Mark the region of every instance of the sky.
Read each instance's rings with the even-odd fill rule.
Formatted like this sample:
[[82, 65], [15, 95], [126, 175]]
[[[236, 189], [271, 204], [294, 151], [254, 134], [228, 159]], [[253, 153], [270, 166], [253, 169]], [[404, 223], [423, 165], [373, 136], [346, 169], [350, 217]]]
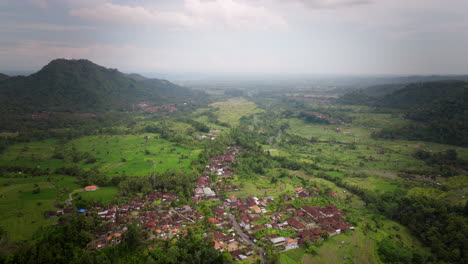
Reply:
[[98, 64], [126, 72], [180, 72], [226, 74], [339, 74], [362, 75], [389, 74], [468, 74], [468, 0], [159, 0], [0, 0], [0, 72], [25, 71], [36, 71], [55, 58], [88, 59]]

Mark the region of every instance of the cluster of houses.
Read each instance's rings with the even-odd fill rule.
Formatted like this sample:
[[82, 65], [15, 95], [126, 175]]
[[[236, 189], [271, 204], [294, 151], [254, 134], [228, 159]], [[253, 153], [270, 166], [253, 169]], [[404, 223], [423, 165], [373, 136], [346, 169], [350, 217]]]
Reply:
[[[273, 245], [279, 251], [284, 251], [300, 247], [308, 241], [312, 242], [325, 236], [338, 234], [354, 227], [346, 223], [343, 218], [346, 214], [333, 205], [323, 207], [304, 205], [300, 207], [294, 206], [289, 202], [296, 199], [305, 199], [317, 195], [318, 189], [308, 190], [300, 186], [294, 190], [294, 197], [284, 195], [280, 198], [283, 202], [279, 210], [271, 211], [269, 204], [275, 201], [274, 197], [259, 198], [251, 195], [245, 198], [237, 198], [234, 194], [221, 201], [212, 189], [219, 190], [221, 181], [210, 183], [210, 176], [218, 175], [220, 180], [228, 183], [234, 174], [229, 168], [236, 160], [236, 155], [243, 150], [231, 146], [224, 154], [213, 157], [206, 166], [206, 171], [197, 179], [193, 197], [197, 204], [201, 200], [215, 200], [219, 201], [218, 205], [210, 207], [212, 214], [203, 215], [188, 204], [181, 207], [171, 207], [169, 202], [179, 199], [174, 193], [152, 192], [141, 198], [132, 198], [127, 203], [101, 208], [93, 208], [86, 211], [78, 212], [95, 215], [103, 220], [103, 225], [94, 231], [96, 238], [86, 246], [91, 249], [100, 249], [121, 243], [129, 223], [137, 223], [148, 235], [147, 239], [169, 239], [174, 237], [186, 235], [186, 228], [197, 224], [203, 219], [214, 227], [205, 233], [205, 240], [213, 245], [215, 249], [229, 253], [234, 259], [244, 260], [255, 254], [254, 248], [256, 240], [262, 240]], [[280, 232], [259, 232], [266, 229], [295, 231], [293, 237], [283, 237], [276, 234]], [[74, 213], [70, 208], [58, 211], [47, 212], [47, 217], [53, 217], [68, 213]], [[98, 186], [86, 186], [85, 191], [97, 190]], [[230, 190], [239, 189], [234, 186], [230, 186]]]
[[[249, 256], [250, 249], [240, 237], [236, 236], [231, 223], [227, 217], [226, 210], [236, 211], [239, 225], [251, 241], [256, 241], [255, 231], [263, 229], [274, 229], [283, 230], [289, 228], [297, 232], [297, 237], [281, 237], [274, 234], [268, 235], [262, 238], [282, 250], [290, 250], [305, 244], [307, 240], [312, 242], [327, 234], [332, 235], [338, 234], [353, 227], [347, 224], [342, 217], [346, 214], [333, 205], [329, 205], [323, 208], [314, 206], [303, 206], [297, 209], [287, 202], [279, 212], [267, 212], [268, 204], [274, 201], [274, 197], [259, 198], [251, 195], [244, 199], [232, 195], [223, 201], [223, 205], [212, 207], [214, 217], [209, 219], [210, 223], [217, 226], [221, 230], [228, 230], [226, 234], [217, 230], [213, 236], [208, 235], [206, 239], [211, 239], [216, 249], [229, 252], [235, 259], [242, 260]], [[216, 195], [211, 189], [210, 175], [218, 175], [227, 181], [232, 178], [232, 173], [229, 169], [229, 165], [236, 161], [235, 155], [242, 150], [238, 148], [229, 148], [223, 155], [212, 157], [206, 168], [207, 169], [197, 181], [193, 199], [202, 199], [217, 200]], [[320, 191], [316, 188], [309, 191], [301, 186], [294, 190], [295, 197], [283, 196], [285, 202], [313, 197]], [[214, 186], [216, 191], [222, 187], [219, 180]], [[254, 224], [259, 221], [264, 222], [267, 217], [267, 224]], [[225, 184], [222, 189], [226, 190]], [[239, 189], [235, 187], [230, 189]]]
[[[265, 235], [262, 239], [285, 251], [304, 245], [306, 241], [313, 242], [327, 234], [332, 236], [347, 230], [355, 228], [347, 223], [342, 217], [347, 215], [333, 205], [329, 205], [325, 207], [311, 206], [303, 206], [297, 209], [291, 204], [285, 203], [280, 211], [272, 212], [267, 211], [268, 203], [275, 201], [273, 197], [267, 197], [263, 199], [252, 196], [242, 199], [232, 196], [224, 201], [225, 208], [231, 208], [237, 212], [239, 224], [251, 240], [255, 241], [255, 231], [265, 229], [271, 229], [284, 230], [290, 228], [297, 232], [298, 237], [281, 237], [275, 234]], [[300, 187], [295, 190], [296, 195], [299, 199], [311, 197], [312, 192]], [[283, 198], [285, 202], [290, 201], [295, 198], [284, 196]], [[254, 224], [260, 222], [265, 222], [265, 218], [267, 223], [261, 224]]]
[[206, 234], [205, 241], [211, 243], [215, 249], [224, 252], [229, 252], [233, 258], [239, 260], [243, 260], [255, 253], [251, 246], [244, 240], [240, 236], [235, 228], [233, 223], [230, 218], [230, 214], [227, 209], [223, 204], [218, 206], [213, 206], [210, 208], [214, 216], [208, 218], [209, 223], [216, 226], [217, 230], [209, 230]]
[[152, 103], [148, 101], [143, 101], [138, 104], [134, 105], [133, 109], [134, 108], [136, 107], [141, 110], [139, 111], [151, 113], [162, 112], [166, 112], [170, 113], [178, 111], [177, 106], [176, 108], [177, 105], [172, 103], [170, 104], [164, 104], [160, 106], [152, 106], [151, 107]]
[[[197, 200], [206, 199], [213, 200], [217, 200], [215, 192], [211, 188], [210, 175], [214, 175], [223, 177], [233, 177], [233, 172], [228, 167], [236, 160], [235, 155], [241, 151], [241, 148], [232, 147], [227, 149], [225, 153], [221, 155], [210, 158], [210, 163], [206, 165], [206, 171], [202, 173], [202, 176], [197, 180], [196, 185], [192, 199]], [[219, 190], [220, 186], [220, 181], [215, 185]]]
[[34, 120], [46, 120], [50, 118], [52, 116], [68, 116], [87, 117], [96, 117], [96, 114], [92, 113], [73, 113], [55, 112], [42, 112], [40, 113], [35, 113], [31, 115], [31, 118]]
[[88, 215], [94, 213], [103, 220], [105, 224], [95, 231], [97, 238], [88, 244], [88, 248], [98, 249], [117, 244], [121, 242], [121, 236], [126, 230], [127, 224], [136, 222], [143, 230], [148, 231], [149, 235], [148, 239], [152, 239], [156, 238], [167, 239], [176, 236], [189, 225], [194, 225], [197, 220], [203, 218], [201, 214], [187, 205], [181, 208], [172, 208], [163, 202], [170, 202], [178, 199], [177, 195], [170, 193], [152, 192], [147, 194], [144, 198], [131, 198], [128, 203], [104, 208], [94, 208], [88, 211]]
[[143, 109], [144, 112], [152, 113], [159, 112], [165, 112], [172, 113], [178, 111], [178, 110], [175, 104], [163, 104], [165, 105], [157, 106], [148, 106], [144, 108]]
[[205, 135], [201, 135], [197, 136], [198, 141], [199, 140], [203, 140], [208, 139], [214, 140], [218, 138], [218, 135], [215, 133], [221, 132], [221, 130], [211, 130]]
[[304, 114], [316, 117], [316, 118], [325, 120], [332, 124], [343, 124], [345, 123], [341, 120], [334, 118], [331, 117], [325, 114], [313, 111], [304, 110], [301, 110], [296, 112], [297, 113], [304, 113]]

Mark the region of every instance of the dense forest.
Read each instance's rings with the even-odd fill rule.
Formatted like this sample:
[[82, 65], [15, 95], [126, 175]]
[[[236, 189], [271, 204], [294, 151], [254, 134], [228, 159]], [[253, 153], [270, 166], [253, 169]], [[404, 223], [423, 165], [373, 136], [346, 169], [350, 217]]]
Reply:
[[22, 76], [9, 78], [0, 82], [0, 102], [2, 113], [39, 113], [44, 111], [55, 112], [88, 113], [93, 113], [111, 111], [127, 111], [132, 110], [132, 105], [147, 101], [154, 103], [182, 102], [187, 101], [197, 95], [194, 91], [171, 83], [165, 80], [149, 79], [134, 74], [127, 75], [120, 72], [116, 69], [109, 69], [95, 64], [87, 60], [73, 60], [57, 59], [52, 61], [38, 72], [26, 77]]
[[351, 104], [368, 105], [375, 108], [378, 111], [385, 111], [398, 112], [402, 113], [402, 117], [414, 121], [414, 122], [406, 126], [391, 128], [374, 133], [375, 137], [391, 139], [404, 138], [415, 140], [420, 140], [431, 141], [462, 146], [468, 146], [468, 129], [467, 125], [468, 97], [468, 83], [463, 81], [437, 81], [439, 82], [417, 83], [409, 84], [400, 89], [401, 85], [380, 86], [377, 94], [374, 87], [369, 90], [360, 90], [351, 92], [342, 96], [338, 101], [345, 104]]

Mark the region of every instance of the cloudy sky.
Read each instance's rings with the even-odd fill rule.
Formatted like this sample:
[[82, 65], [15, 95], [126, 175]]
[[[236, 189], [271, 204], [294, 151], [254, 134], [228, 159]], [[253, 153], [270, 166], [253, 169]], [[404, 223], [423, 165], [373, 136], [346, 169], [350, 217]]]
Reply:
[[277, 74], [306, 73], [364, 74], [468, 74], [468, 0], [152, 0], [0, 0], [0, 71], [27, 70], [37, 70], [54, 58], [86, 58], [102, 65], [130, 72], [270, 73]]

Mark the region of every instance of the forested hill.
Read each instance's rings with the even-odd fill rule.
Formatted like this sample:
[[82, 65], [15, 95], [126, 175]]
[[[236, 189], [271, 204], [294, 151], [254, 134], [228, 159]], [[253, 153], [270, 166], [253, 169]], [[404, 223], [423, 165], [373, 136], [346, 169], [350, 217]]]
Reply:
[[0, 81], [5, 80], [8, 78], [9, 78], [9, 76], [5, 74], [1, 73], [0, 74]]
[[408, 109], [430, 104], [438, 103], [442, 101], [453, 100], [466, 96], [468, 89], [468, 83], [463, 81], [437, 81], [439, 82], [418, 83], [410, 84], [403, 88], [395, 91], [392, 93], [385, 95], [376, 101], [375, 105], [381, 107]]
[[377, 107], [391, 109], [398, 109], [404, 111], [404, 117], [415, 122], [403, 127], [383, 130], [374, 134], [378, 137], [389, 138], [406, 138], [416, 140], [423, 140], [463, 146], [468, 146], [468, 82], [460, 81], [436, 81], [438, 82], [418, 83], [410, 84], [392, 93], [379, 97], [372, 97], [362, 91], [358, 92], [354, 92], [344, 96], [341, 99], [343, 103], [365, 104]]
[[52, 61], [38, 72], [28, 76], [12, 77], [0, 82], [0, 110], [4, 112], [29, 113], [44, 111], [71, 112], [86, 112], [125, 111], [133, 104], [143, 101], [150, 101], [154, 103], [180, 102], [195, 97], [195, 92], [190, 89], [178, 86], [166, 80], [150, 79], [134, 74], [124, 74], [115, 69], [105, 68], [87, 60], [75, 60], [57, 59]]

